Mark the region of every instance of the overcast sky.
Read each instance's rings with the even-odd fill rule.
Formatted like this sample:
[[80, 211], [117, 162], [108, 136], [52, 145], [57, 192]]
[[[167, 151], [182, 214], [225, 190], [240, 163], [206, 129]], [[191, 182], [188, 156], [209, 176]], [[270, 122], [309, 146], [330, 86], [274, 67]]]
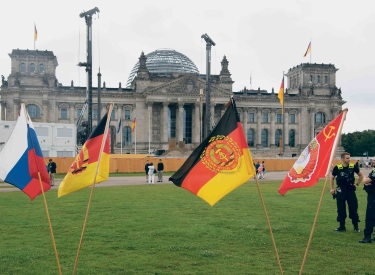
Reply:
[[143, 50], [147, 54], [157, 49], [164, 48], [174, 49], [190, 58], [197, 66], [201, 73], [205, 73], [205, 42], [201, 38], [202, 34], [207, 33], [217, 45], [212, 48], [212, 74], [219, 74], [221, 67], [220, 62], [225, 54], [229, 62], [229, 69], [234, 80], [233, 91], [239, 91], [245, 87], [250, 88], [250, 75], [252, 75], [252, 88], [278, 91], [281, 81], [283, 72], [299, 64], [310, 62], [310, 57], [302, 58], [311, 39], [312, 43], [312, 63], [334, 64], [338, 70], [336, 75], [337, 87], [341, 87], [343, 97], [349, 110], [343, 130], [344, 133], [374, 129], [373, 115], [375, 94], [374, 82], [375, 78], [375, 13], [370, 1], [324, 1], [320, 0], [308, 1], [277, 0], [267, 1], [195, 1], [172, 1], [168, 0], [150, 1], [88, 1], [84, 0], [46, 1], [39, 0], [29, 1], [22, 0], [2, 2], [0, 10], [1, 33], [0, 52], [0, 73], [7, 78], [10, 73], [11, 65], [8, 54], [14, 49], [34, 49], [33, 31], [35, 22], [39, 34], [35, 49], [52, 51], [58, 57], [57, 78], [66, 87], [73, 79], [76, 86], [86, 86], [86, 77], [84, 69], [76, 66], [79, 61], [86, 62], [86, 28], [85, 19], [78, 17], [80, 13], [98, 6], [100, 13], [93, 19], [93, 84], [97, 86], [96, 74], [100, 65], [103, 80], [108, 87], [118, 87], [120, 81], [125, 88], [130, 72]]

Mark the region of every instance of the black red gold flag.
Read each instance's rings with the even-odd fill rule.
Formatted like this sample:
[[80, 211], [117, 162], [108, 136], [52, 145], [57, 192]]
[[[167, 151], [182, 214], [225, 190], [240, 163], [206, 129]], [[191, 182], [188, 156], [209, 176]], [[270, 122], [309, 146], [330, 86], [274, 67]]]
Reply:
[[212, 206], [222, 198], [239, 186], [248, 181], [251, 177], [255, 175], [255, 171], [251, 155], [245, 137], [242, 125], [235, 104], [234, 99], [232, 99], [230, 104], [220, 121], [209, 136], [196, 148], [178, 171], [169, 178], [175, 185], [186, 189], [204, 200]]

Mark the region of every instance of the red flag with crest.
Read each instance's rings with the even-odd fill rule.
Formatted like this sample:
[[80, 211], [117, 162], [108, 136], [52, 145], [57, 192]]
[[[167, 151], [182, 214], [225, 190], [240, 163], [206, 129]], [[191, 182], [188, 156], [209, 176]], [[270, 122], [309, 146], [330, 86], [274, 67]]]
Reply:
[[304, 150], [298, 159], [288, 173], [278, 191], [282, 196], [288, 191], [295, 188], [300, 188], [309, 187], [315, 185], [319, 179], [328, 175], [330, 166], [335, 152], [335, 149], [339, 140], [343, 123], [346, 115], [347, 109], [345, 109], [320, 132], [309, 144]]

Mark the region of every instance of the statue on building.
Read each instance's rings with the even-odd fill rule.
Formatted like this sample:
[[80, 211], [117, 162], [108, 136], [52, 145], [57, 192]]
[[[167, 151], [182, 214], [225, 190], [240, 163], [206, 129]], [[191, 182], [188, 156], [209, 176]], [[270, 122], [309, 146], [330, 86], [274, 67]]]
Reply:
[[71, 88], [74, 88], [74, 82], [75, 81], [71, 80]]
[[103, 85], [103, 89], [106, 89], [106, 82], [104, 80]]
[[6, 81], [4, 76], [2, 74], [1, 78], [2, 76], [2, 86], [7, 87], [8, 85], [8, 81]]
[[298, 90], [298, 95], [301, 95], [302, 94], [302, 90], [301, 85], [299, 85]]
[[339, 97], [341, 98], [341, 86], [337, 91]]
[[121, 86], [121, 82], [119, 82], [119, 89], [123, 88]]
[[20, 81], [17, 76], [14, 82], [14, 86], [18, 86], [19, 88], [20, 84]]
[[314, 95], [314, 88], [312, 85], [310, 88], [309, 95]]
[[56, 78], [54, 82], [55, 87], [58, 87], [58, 82]]
[[48, 80], [46, 74], [44, 74], [43, 79], [43, 84], [49, 86]]

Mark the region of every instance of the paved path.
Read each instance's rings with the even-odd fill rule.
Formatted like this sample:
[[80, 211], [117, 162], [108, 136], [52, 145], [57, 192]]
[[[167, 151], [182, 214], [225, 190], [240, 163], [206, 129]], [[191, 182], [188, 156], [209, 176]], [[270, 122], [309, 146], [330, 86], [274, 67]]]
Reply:
[[[106, 181], [95, 186], [97, 187], [120, 186], [129, 185], [145, 185], [149, 184], [146, 181], [145, 176], [125, 176], [123, 177], [111, 177]], [[283, 171], [281, 172], [267, 172], [265, 175], [266, 180], [280, 180], [280, 181], [284, 179], [288, 171]], [[0, 183], [0, 192], [6, 192], [21, 191], [17, 188], [13, 187], [5, 188], [10, 185], [6, 183]], [[170, 176], [163, 176], [163, 183], [157, 182], [154, 184], [173, 184], [168, 180]], [[55, 185], [51, 189], [57, 189], [63, 179], [55, 179]], [[157, 176], [155, 178], [157, 181]], [[264, 181], [263, 179], [259, 181]], [[250, 179], [253, 180], [255, 179]]]

